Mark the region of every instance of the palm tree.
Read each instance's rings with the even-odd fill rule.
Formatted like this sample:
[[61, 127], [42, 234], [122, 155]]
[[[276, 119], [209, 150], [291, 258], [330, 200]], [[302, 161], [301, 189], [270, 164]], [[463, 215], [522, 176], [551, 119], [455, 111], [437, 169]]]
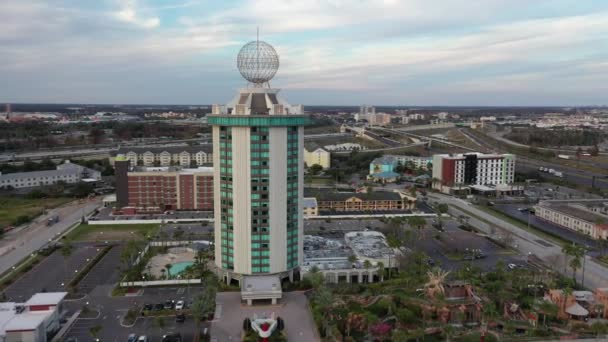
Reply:
[[195, 321], [195, 341], [199, 342], [200, 338], [200, 324], [202, 319], [208, 316], [215, 310], [215, 300], [217, 291], [216, 282], [213, 276], [208, 276], [206, 283], [210, 285], [203, 288], [203, 292], [196, 297], [191, 308], [191, 312]]
[[422, 235], [424, 227], [425, 227], [426, 221], [425, 219], [419, 216], [413, 216], [408, 218], [408, 224], [413, 227], [417, 228], [419, 232], [419, 239], [422, 239]]
[[168, 279], [172, 278], [171, 277], [171, 275], [170, 271], [172, 267], [172, 264], [167, 264], [166, 263], [165, 268], [167, 271]]
[[585, 250], [583, 246], [572, 243], [571, 245], [569, 244], [563, 246], [562, 251], [567, 256], [571, 257], [569, 264], [568, 264], [573, 271], [573, 279], [576, 284], [576, 272], [582, 265], [581, 260], [585, 254]]
[[551, 317], [556, 317], [559, 309], [557, 305], [554, 304], [549, 301], [543, 300], [539, 307], [539, 312], [543, 314], [543, 325], [546, 326], [546, 321], [548, 316]]
[[383, 277], [385, 272], [385, 266], [383, 262], [378, 262], [377, 265], [378, 271], [378, 275], [379, 277]]
[[99, 334], [99, 333], [102, 329], [102, 326], [98, 325], [92, 326], [94, 327], [89, 328], [89, 332], [94, 339], [96, 341]]

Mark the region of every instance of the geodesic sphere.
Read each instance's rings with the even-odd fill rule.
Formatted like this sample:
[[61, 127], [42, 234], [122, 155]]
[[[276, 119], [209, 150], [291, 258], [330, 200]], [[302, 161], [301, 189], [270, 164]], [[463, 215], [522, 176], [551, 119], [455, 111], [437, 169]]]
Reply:
[[251, 83], [260, 84], [265, 83], [274, 77], [279, 67], [279, 58], [277, 53], [271, 45], [263, 41], [251, 41], [243, 46], [239, 52], [237, 58], [237, 66], [242, 76]]

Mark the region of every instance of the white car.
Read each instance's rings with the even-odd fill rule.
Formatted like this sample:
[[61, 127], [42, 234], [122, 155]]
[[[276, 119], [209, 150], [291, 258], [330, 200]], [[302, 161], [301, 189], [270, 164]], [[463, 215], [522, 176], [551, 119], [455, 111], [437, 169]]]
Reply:
[[150, 340], [146, 335], [142, 335], [141, 337], [140, 335], [137, 341], [140, 342], [149, 342]]
[[507, 267], [512, 270], [516, 268], [517, 266], [516, 264], [510, 263]]
[[175, 306], [175, 310], [183, 310], [185, 304], [183, 300], [179, 300], [176, 304]]

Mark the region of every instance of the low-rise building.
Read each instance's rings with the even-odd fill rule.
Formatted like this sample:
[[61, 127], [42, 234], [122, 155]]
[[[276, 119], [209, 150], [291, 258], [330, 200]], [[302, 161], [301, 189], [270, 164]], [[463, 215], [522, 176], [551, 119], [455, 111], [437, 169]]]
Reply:
[[368, 193], [338, 192], [323, 192], [318, 194], [316, 198], [319, 213], [326, 212], [332, 213], [333, 212], [370, 211], [385, 211], [413, 209], [416, 201], [399, 192], [377, 191]]
[[563, 227], [589, 236], [595, 239], [608, 239], [608, 200], [601, 199], [599, 200], [554, 200], [540, 201], [535, 207], [535, 215], [541, 219]]
[[370, 163], [369, 170], [369, 174], [371, 175], [382, 172], [390, 172], [395, 171], [396, 166], [408, 166], [419, 169], [427, 170], [430, 165], [432, 165], [432, 158], [428, 157], [411, 156], [403, 155], [385, 155], [375, 159]]
[[55, 184], [61, 182], [69, 184], [78, 183], [82, 181], [97, 181], [101, 180], [101, 172], [72, 163], [68, 159], [65, 162], [57, 166], [55, 170], [49, 170], [3, 174], [0, 173], [0, 188], [29, 188]]
[[313, 142], [306, 142], [304, 145], [304, 162], [307, 167], [310, 167], [315, 164], [320, 165], [324, 169], [330, 168], [331, 164], [331, 153], [323, 147]]
[[[365, 234], [361, 236], [349, 236], [349, 239], [328, 238], [308, 235], [304, 235], [304, 255], [303, 262], [300, 268], [301, 274], [305, 275], [315, 269], [322, 274], [326, 283], [363, 283], [379, 281], [383, 281], [383, 267], [396, 266], [395, 254], [399, 251], [389, 248], [381, 233], [375, 232], [383, 237], [368, 236], [366, 232], [353, 232]], [[355, 250], [354, 248], [364, 248], [374, 246], [373, 255], [364, 250]]]
[[306, 197], [304, 198], [303, 199], [303, 216], [306, 217], [311, 217], [318, 216], [319, 212], [318, 211], [318, 207], [316, 198], [312, 197]]
[[62, 303], [68, 292], [50, 292], [36, 294], [24, 303], [5, 302], [0, 304], [0, 341], [5, 342], [47, 342], [47, 334], [52, 334], [60, 329], [60, 318], [62, 310]]
[[126, 213], [133, 214], [137, 212], [160, 212], [170, 210], [213, 210], [213, 167], [184, 168], [175, 166], [169, 167], [133, 167], [128, 160], [117, 159], [115, 163], [117, 206]]
[[212, 153], [213, 149], [212, 144], [204, 144], [200, 145], [187, 145], [165, 146], [141, 147], [122, 147], [114, 154], [110, 158], [110, 163], [113, 164], [117, 157], [129, 160], [133, 166], [174, 166], [174, 165], [186, 167], [197, 166], [213, 163]]

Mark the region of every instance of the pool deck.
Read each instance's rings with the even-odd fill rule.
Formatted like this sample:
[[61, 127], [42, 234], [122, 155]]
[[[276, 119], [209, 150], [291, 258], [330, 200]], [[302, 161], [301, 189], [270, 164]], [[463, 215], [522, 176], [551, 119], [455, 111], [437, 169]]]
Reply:
[[[170, 249], [168, 253], [156, 255], [152, 257], [148, 263], [147, 268], [152, 275], [159, 278], [163, 276], [166, 272], [165, 265], [169, 264], [173, 265], [178, 264], [189, 262], [194, 262], [195, 256], [195, 252], [188, 248], [176, 247]], [[180, 272], [173, 272], [173, 269], [170, 270], [171, 275], [175, 275], [183, 271], [183, 267], [182, 269], [176, 270]], [[161, 271], [165, 269], [165, 272]]]

